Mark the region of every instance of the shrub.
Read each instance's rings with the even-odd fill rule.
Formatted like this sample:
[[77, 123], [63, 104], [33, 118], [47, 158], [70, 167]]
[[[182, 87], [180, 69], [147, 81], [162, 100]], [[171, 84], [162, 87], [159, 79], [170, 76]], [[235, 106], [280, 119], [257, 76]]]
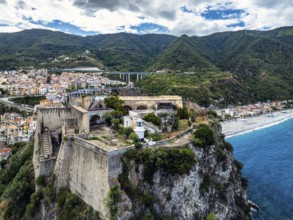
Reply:
[[211, 214], [210, 212], [206, 218], [206, 220], [218, 220], [215, 216], [213, 212], [211, 212]]
[[37, 177], [36, 181], [36, 185], [41, 186], [45, 186], [46, 182], [46, 177], [42, 175], [38, 177]]
[[126, 139], [129, 138], [130, 134], [133, 133], [134, 133], [134, 131], [132, 127], [125, 127], [127, 128], [123, 128], [122, 132], [125, 136]]
[[110, 219], [116, 219], [117, 214], [118, 212], [118, 208], [117, 203], [121, 201], [121, 192], [118, 187], [117, 185], [112, 187], [111, 187], [105, 200], [104, 201], [105, 204], [108, 209], [110, 217]]
[[12, 145], [12, 154], [14, 154], [22, 148], [28, 143], [26, 142], [18, 142]]
[[174, 119], [172, 127], [172, 129], [177, 130], [179, 127], [179, 117], [175, 116]]
[[104, 102], [107, 108], [111, 108], [115, 110], [114, 111], [110, 113], [115, 117], [120, 117], [126, 113], [126, 112], [123, 106], [124, 106], [124, 101], [119, 99], [119, 97], [117, 96], [111, 96], [106, 98], [105, 97]]
[[236, 167], [239, 171], [242, 170], [243, 166], [243, 163], [239, 162], [241, 161], [235, 160], [234, 159], [234, 163]]
[[215, 111], [209, 110], [207, 113], [208, 117], [212, 119], [215, 118], [217, 118], [217, 113]]
[[40, 202], [42, 198], [42, 193], [43, 192], [39, 191], [37, 192], [36, 192], [31, 195], [30, 202], [27, 206], [26, 208], [25, 215], [27, 217], [33, 217], [36, 213], [40, 205]]
[[109, 113], [105, 113], [104, 116], [103, 115], [105, 121], [108, 126], [111, 126], [112, 122], [112, 115]]
[[141, 202], [147, 207], [149, 207], [155, 202], [156, 198], [154, 195], [147, 192], [144, 192], [141, 198]]
[[137, 141], [133, 143], [135, 144], [134, 145], [136, 149], [140, 149], [142, 146], [141, 142]]
[[161, 134], [157, 133], [153, 133], [155, 134], [151, 134], [150, 137], [153, 141], [157, 141], [161, 140], [162, 136], [161, 138]]
[[207, 125], [200, 125], [198, 129], [194, 132], [193, 138], [193, 142], [199, 146], [201, 147], [206, 146], [207, 146], [211, 145], [215, 143], [214, 135], [212, 129]]
[[111, 121], [114, 129], [118, 130], [119, 128], [120, 120], [118, 119], [114, 119], [116, 118], [112, 119], [112, 121]]
[[133, 132], [129, 135], [129, 139], [130, 139], [134, 142], [139, 142], [139, 138], [137, 134], [134, 132]]
[[244, 177], [241, 177], [241, 184], [243, 188], [247, 189], [248, 185], [248, 179]]
[[156, 117], [154, 113], [151, 113], [146, 115], [142, 118], [146, 121], [149, 122], [150, 122], [159, 127], [161, 127], [161, 118], [157, 116]]
[[177, 111], [177, 116], [181, 119], [188, 119], [189, 117], [188, 109], [185, 107], [181, 108], [180, 107]]
[[87, 205], [87, 204], [80, 199], [76, 194], [71, 193], [69, 189], [65, 188], [63, 188], [57, 198], [58, 215], [58, 219], [92, 219], [99, 220], [100, 218], [98, 213], [94, 211], [92, 207]]
[[169, 174], [173, 175], [177, 174], [182, 175], [186, 173], [191, 170], [195, 163], [195, 154], [191, 149], [187, 148], [173, 148], [169, 149], [161, 148], [148, 148], [139, 152], [137, 159], [138, 163], [145, 164], [143, 173], [145, 180], [152, 184], [153, 174], [154, 176], [155, 171], [161, 168]]
[[221, 149], [218, 149], [217, 154], [217, 162], [222, 162], [226, 160], [226, 156], [225, 152]]
[[224, 145], [227, 151], [232, 152], [234, 151], [234, 149], [231, 143], [224, 141]]
[[45, 188], [44, 189], [44, 194], [45, 200], [49, 203], [51, 203], [53, 201], [55, 194], [55, 189], [53, 185], [54, 184], [50, 184]]
[[206, 193], [204, 192], [209, 192], [209, 188], [211, 183], [211, 177], [207, 174], [206, 173], [203, 177], [203, 180], [200, 186], [200, 190], [201, 194]]

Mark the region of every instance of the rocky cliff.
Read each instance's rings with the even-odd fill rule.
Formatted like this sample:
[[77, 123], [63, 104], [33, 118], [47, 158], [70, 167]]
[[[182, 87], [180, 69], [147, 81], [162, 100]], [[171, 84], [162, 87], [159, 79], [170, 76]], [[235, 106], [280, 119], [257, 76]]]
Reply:
[[[250, 219], [250, 210], [245, 199], [246, 195], [247, 180], [241, 176], [242, 164], [233, 158], [233, 147], [225, 141], [221, 132], [221, 128], [216, 122], [209, 125], [201, 125], [192, 131], [190, 143], [183, 146], [169, 148], [163, 147], [156, 147], [136, 149], [130, 149], [121, 154], [121, 168], [117, 175], [109, 175], [107, 180], [109, 184], [107, 188], [99, 184], [95, 185], [98, 190], [104, 190], [103, 197], [93, 191], [92, 195], [104, 208], [105, 212], [99, 213], [95, 212], [96, 207], [94, 203], [84, 197], [81, 191], [77, 191], [69, 184], [67, 190], [56, 186], [60, 174], [56, 173], [56, 179], [52, 177], [47, 178], [43, 185], [39, 186], [40, 195], [44, 195], [38, 212], [34, 216], [41, 219], [66, 219], [70, 218], [83, 219], [159, 219], [166, 219], [225, 220], [241, 220]], [[93, 183], [97, 183], [95, 180], [97, 176], [97, 172], [87, 173]], [[86, 189], [88, 181], [81, 181], [82, 187]], [[93, 164], [88, 160], [88, 164]]]
[[[242, 164], [234, 160], [232, 147], [229, 143], [225, 142], [219, 126], [215, 124], [211, 130], [213, 139], [208, 141], [208, 133], [202, 133], [206, 138], [194, 135], [192, 142], [186, 146], [174, 149], [155, 149], [132, 150], [125, 153], [123, 160], [123, 172], [119, 177], [119, 182], [116, 186], [112, 187], [108, 195], [108, 200], [109, 216], [127, 219], [131, 217], [134, 219], [208, 219], [212, 217], [216, 219], [249, 219], [249, 209], [245, 200], [247, 181], [241, 177], [241, 172]], [[194, 161], [189, 157], [194, 154]], [[170, 153], [175, 150], [176, 152]]]

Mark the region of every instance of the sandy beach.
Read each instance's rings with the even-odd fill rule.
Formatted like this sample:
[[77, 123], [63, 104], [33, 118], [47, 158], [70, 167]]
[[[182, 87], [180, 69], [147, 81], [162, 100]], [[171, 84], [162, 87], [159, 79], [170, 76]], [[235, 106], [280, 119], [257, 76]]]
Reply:
[[222, 127], [222, 131], [225, 135], [227, 137], [233, 136], [253, 130], [259, 129], [276, 124], [288, 119], [293, 118], [293, 109], [288, 109], [285, 114], [283, 111], [278, 111], [271, 114], [266, 114], [259, 116], [250, 117], [243, 119], [237, 119], [237, 121], [221, 122]]

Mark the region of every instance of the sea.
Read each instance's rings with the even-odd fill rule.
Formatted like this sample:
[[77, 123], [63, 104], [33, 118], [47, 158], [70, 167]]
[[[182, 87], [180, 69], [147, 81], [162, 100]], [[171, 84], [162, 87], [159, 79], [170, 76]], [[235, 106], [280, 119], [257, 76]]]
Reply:
[[271, 126], [235, 136], [226, 138], [227, 141], [233, 144], [234, 148], [234, 157], [245, 165], [242, 170], [242, 174], [248, 179], [249, 183], [247, 195], [247, 199], [251, 200], [260, 207], [259, 213], [253, 213], [253, 220], [293, 220], [293, 119], [287, 120]]

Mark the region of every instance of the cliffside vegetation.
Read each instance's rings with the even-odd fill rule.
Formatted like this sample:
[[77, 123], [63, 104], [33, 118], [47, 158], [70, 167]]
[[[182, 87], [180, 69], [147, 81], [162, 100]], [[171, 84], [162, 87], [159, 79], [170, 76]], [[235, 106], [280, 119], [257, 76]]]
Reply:
[[46, 99], [46, 97], [44, 96], [36, 96], [34, 97], [29, 96], [25, 97], [11, 98], [9, 100], [18, 104], [24, 104], [33, 106], [36, 105], [40, 104], [40, 101]]
[[[96, 220], [100, 219], [99, 214], [81, 200], [77, 195], [73, 194], [67, 189], [61, 189], [61, 191], [57, 193], [54, 186], [54, 176], [48, 177], [40, 176], [35, 180], [32, 161], [33, 149], [33, 143], [20, 142], [13, 145], [12, 144], [13, 154], [7, 162], [1, 162], [0, 179], [0, 219], [43, 219], [42, 210], [41, 206], [45, 207], [47, 219], [51, 219], [57, 215], [59, 220], [76, 219], [92, 219]], [[38, 190], [34, 191], [37, 185]]]
[[0, 103], [0, 114], [3, 114], [9, 112], [13, 112], [18, 113], [22, 115], [26, 115], [26, 112], [22, 111], [15, 107], [9, 107], [6, 105], [2, 103]]
[[[209, 125], [200, 125], [192, 135], [193, 144], [189, 144], [178, 148], [148, 148], [127, 150], [121, 160], [123, 165], [122, 172], [119, 176], [119, 184], [112, 187], [109, 193], [108, 202], [109, 215], [114, 219], [129, 212], [134, 219], [139, 217], [143, 219], [187, 219], [191, 218], [198, 219], [232, 219], [249, 219], [249, 209], [245, 201], [244, 197], [247, 184], [247, 180], [241, 177], [240, 172], [242, 168], [241, 163], [233, 159], [232, 153], [233, 149], [230, 143], [224, 141], [223, 137], [218, 130], [219, 128], [216, 122], [211, 121]], [[131, 209], [126, 209], [122, 207], [130, 206], [125, 204], [128, 196], [131, 202]], [[205, 211], [198, 209], [198, 202], [204, 207]], [[222, 207], [229, 207], [228, 211], [223, 211]], [[218, 174], [229, 171], [226, 176]], [[217, 206], [220, 202], [221, 206]]]
[[[24, 214], [31, 195], [34, 191], [34, 172], [32, 162], [33, 143], [30, 143], [22, 152], [12, 155], [5, 166], [0, 171], [0, 196], [1, 204], [0, 213], [1, 219], [20, 219]], [[17, 143], [12, 147], [16, 149], [13, 151], [18, 151], [23, 148], [27, 144], [23, 143]]]
[[[154, 206], [157, 200], [156, 196], [152, 192], [144, 191], [134, 186], [129, 178], [130, 172], [133, 166], [141, 164], [144, 167], [143, 172], [143, 177], [146, 182], [152, 185], [153, 184], [153, 175], [157, 172], [155, 171], [161, 170], [168, 175], [182, 175], [188, 173], [192, 168], [196, 162], [196, 156], [193, 151], [189, 148], [172, 148], [168, 149], [162, 148], [148, 148], [146, 149], [132, 149], [127, 151], [124, 155], [122, 159], [123, 166], [122, 171], [118, 178], [121, 188], [131, 199], [132, 201], [136, 201], [133, 204], [133, 212], [136, 212], [135, 209], [144, 207], [149, 211], [143, 214], [146, 219], [154, 217], [157, 219], [171, 219], [168, 214], [158, 213]], [[114, 217], [118, 214], [118, 203], [121, 202], [121, 191], [118, 198], [117, 194], [119, 187], [115, 186], [116, 187], [111, 189], [110, 194], [115, 189], [116, 195], [115, 202], [111, 203], [111, 207], [112, 212], [111, 216]]]

